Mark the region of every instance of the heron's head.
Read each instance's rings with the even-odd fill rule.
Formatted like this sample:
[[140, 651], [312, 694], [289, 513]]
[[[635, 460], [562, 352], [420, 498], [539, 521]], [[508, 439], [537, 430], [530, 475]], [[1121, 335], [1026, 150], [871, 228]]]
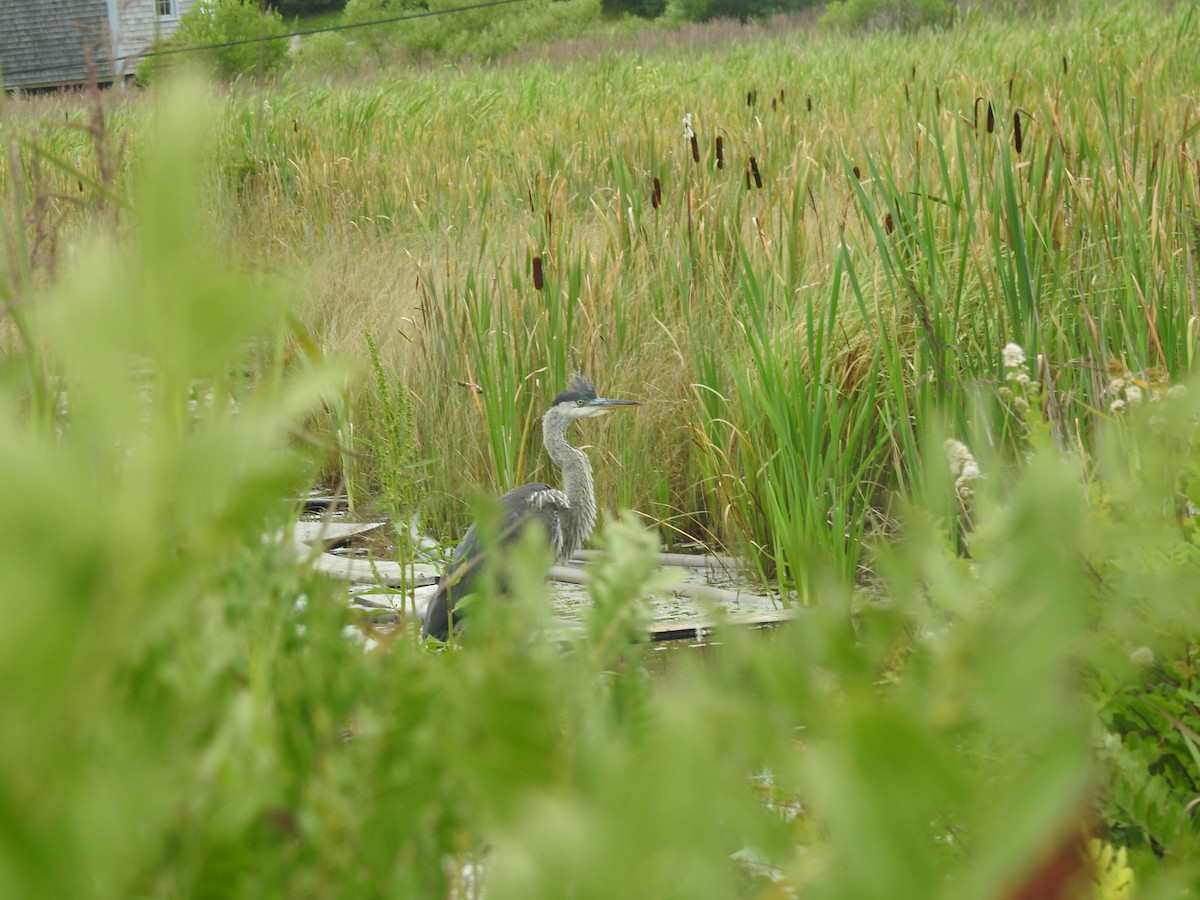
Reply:
[[598, 397], [595, 386], [585, 377], [577, 374], [572, 377], [565, 390], [555, 397], [549, 409], [568, 420], [586, 417], [600, 416], [614, 409], [637, 406], [641, 405], [639, 401], [611, 399]]

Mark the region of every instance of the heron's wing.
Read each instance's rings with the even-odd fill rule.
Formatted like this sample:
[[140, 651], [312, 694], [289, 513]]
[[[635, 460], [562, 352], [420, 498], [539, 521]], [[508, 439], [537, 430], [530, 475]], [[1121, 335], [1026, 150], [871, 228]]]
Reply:
[[504, 515], [502, 540], [507, 540], [530, 521], [542, 522], [556, 557], [561, 556], [565, 541], [563, 525], [564, 514], [571, 509], [570, 502], [563, 491], [542, 482], [523, 485], [508, 492], [501, 499]]
[[[545, 483], [529, 483], [510, 490], [499, 499], [502, 512], [498, 542], [502, 546], [512, 541], [521, 530], [532, 521], [541, 521], [556, 556], [560, 556], [564, 547], [563, 514], [571, 508], [565, 493]], [[454, 550], [449, 566], [427, 608], [423, 628], [425, 634], [445, 640], [448, 633], [449, 619], [456, 600], [473, 592], [482, 565], [485, 549], [476, 524], [472, 525]], [[456, 612], [453, 620], [459, 621]]]

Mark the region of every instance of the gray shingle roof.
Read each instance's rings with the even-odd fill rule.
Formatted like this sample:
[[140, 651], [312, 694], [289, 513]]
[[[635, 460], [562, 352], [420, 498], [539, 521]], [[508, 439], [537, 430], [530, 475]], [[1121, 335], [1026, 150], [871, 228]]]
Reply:
[[88, 78], [87, 59], [92, 58], [98, 78], [106, 81], [112, 74], [112, 44], [109, 32], [107, 0], [0, 0], [0, 70], [5, 88], [45, 86], [85, 82]]

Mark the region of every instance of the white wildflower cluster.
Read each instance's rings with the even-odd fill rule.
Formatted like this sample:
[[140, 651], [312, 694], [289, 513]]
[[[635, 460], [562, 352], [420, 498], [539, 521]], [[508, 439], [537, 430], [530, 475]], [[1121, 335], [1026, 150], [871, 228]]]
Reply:
[[[1107, 407], [1110, 414], [1119, 414], [1127, 408], [1139, 405], [1146, 397], [1146, 393], [1143, 387], [1146, 383], [1135, 378], [1126, 371], [1119, 374], [1113, 375], [1106, 386], [1105, 392], [1108, 399]], [[1153, 391], [1151, 397], [1155, 400], [1159, 399], [1160, 391]]]
[[1137, 666], [1144, 668], [1154, 665], [1156, 660], [1155, 655], [1152, 649], [1146, 646], [1141, 646], [1132, 651], [1129, 656], [1130, 662]]
[[1024, 368], [1026, 361], [1026, 356], [1024, 350], [1020, 345], [1013, 343], [1009, 343], [1002, 349], [1002, 354], [1003, 364], [1006, 369], [1019, 369]]
[[1185, 385], [1170, 383], [1169, 376], [1164, 368], [1152, 368], [1133, 375], [1122, 360], [1115, 357], [1109, 360], [1107, 367], [1108, 380], [1104, 391], [1106, 408], [1110, 414], [1118, 414], [1127, 409], [1145, 403], [1156, 403], [1168, 399], [1175, 399], [1185, 394]]
[[1026, 395], [1031, 383], [1027, 367], [1027, 355], [1020, 345], [1010, 342], [1004, 346], [1001, 353], [1007, 385], [998, 392], [1023, 417], [1030, 407]]
[[943, 443], [951, 473], [955, 478], [955, 491], [960, 500], [966, 500], [974, 495], [974, 483], [983, 477], [981, 470], [969, 448], [964, 443], [950, 438]]
[[1024, 350], [1019, 344], [1009, 343], [1002, 349], [1002, 360], [1006, 373], [1006, 380], [1014, 384], [1024, 387], [1030, 385], [1030, 378], [1026, 366], [1027, 357]]
[[692, 125], [692, 113], [686, 113], [683, 118], [683, 138], [685, 142], [689, 142], [695, 137]]
[[[1113, 414], [1122, 412], [1127, 407], [1127, 401], [1124, 395], [1127, 387], [1131, 383], [1124, 377], [1111, 378], [1106, 387], [1106, 395], [1109, 399], [1108, 406], [1108, 411]], [[1140, 392], [1134, 395], [1140, 400]], [[1136, 385], [1131, 385], [1136, 388]]]

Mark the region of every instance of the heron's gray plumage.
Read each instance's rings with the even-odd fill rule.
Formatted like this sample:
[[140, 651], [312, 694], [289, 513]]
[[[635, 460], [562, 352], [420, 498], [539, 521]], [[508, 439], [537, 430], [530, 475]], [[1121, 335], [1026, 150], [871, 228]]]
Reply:
[[[566, 430], [578, 418], [600, 415], [616, 407], [640, 405], [636, 402], [598, 398], [595, 387], [583, 376], [575, 375], [566, 389], [556, 397], [543, 417], [543, 442], [549, 456], [562, 473], [562, 489], [543, 483], [526, 484], [509, 491], [501, 497], [500, 545], [508, 543], [531, 522], [540, 522], [557, 559], [564, 562], [585, 542], [595, 525], [597, 514], [591, 465], [586, 453], [567, 442]], [[448, 568], [426, 610], [422, 628], [423, 634], [444, 640], [448, 637], [451, 618], [457, 623], [460, 615], [454, 608], [456, 601], [474, 591], [484, 553], [477, 526], [473, 524], [455, 550]]]

